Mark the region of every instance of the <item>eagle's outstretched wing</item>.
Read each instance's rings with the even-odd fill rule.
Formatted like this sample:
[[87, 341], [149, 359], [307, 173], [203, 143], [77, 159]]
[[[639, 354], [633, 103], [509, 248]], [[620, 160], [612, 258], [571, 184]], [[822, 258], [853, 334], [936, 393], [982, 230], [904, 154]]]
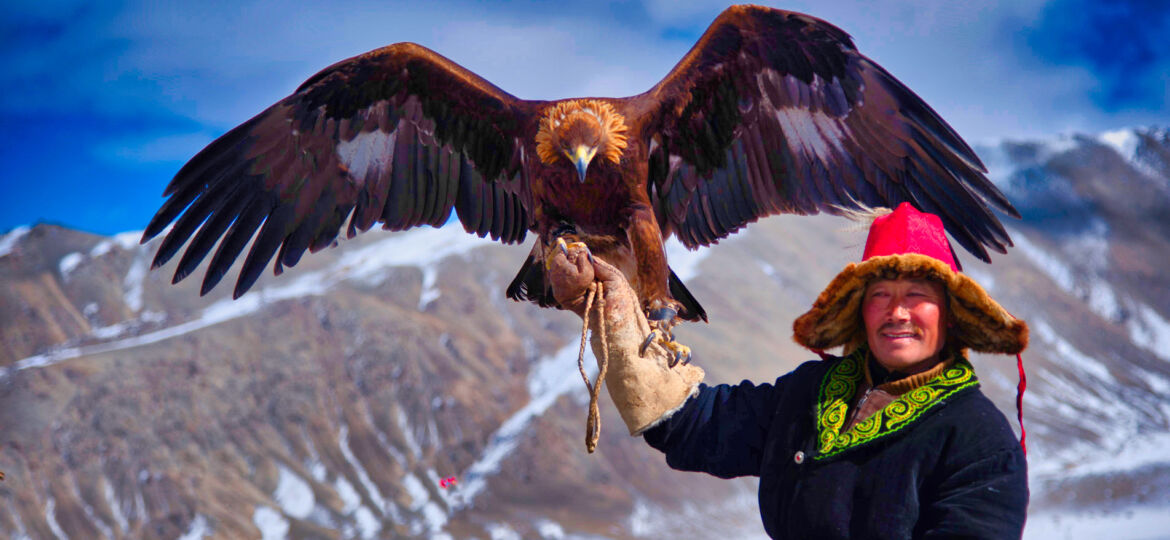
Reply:
[[1014, 217], [1020, 216], [999, 190], [984, 176], [985, 168], [971, 149], [927, 104], [877, 64], [857, 51], [846, 33], [823, 21], [801, 14], [750, 6], [737, 6], [724, 11], [667, 77], [645, 94], [631, 98], [634, 107], [650, 111], [639, 127], [652, 143], [649, 187], [665, 233], [675, 233], [687, 247], [707, 246], [759, 218], [778, 213], [814, 214], [870, 206], [894, 207], [907, 200], [924, 211], [939, 215], [955, 240], [981, 259], [989, 260], [987, 247], [1003, 253], [1011, 241], [988, 204]]
[[311, 77], [292, 94], [210, 144], [179, 171], [163, 194], [169, 197], [144, 231], [143, 243], [174, 223], [154, 258], [154, 267], [164, 264], [191, 238], [175, 273], [175, 283], [191, 274], [222, 236], [202, 284], [202, 294], [215, 286], [259, 228], [236, 283], [234, 297], [244, 293], [276, 254], [275, 272], [295, 264], [307, 249], [314, 251], [333, 243], [348, 217], [350, 236], [381, 221], [387, 229], [399, 230], [425, 224], [440, 226], [447, 220], [453, 207], [467, 231], [509, 243], [522, 241], [530, 225], [530, 193], [523, 174], [521, 145], [532, 138], [534, 102], [521, 101], [427, 48], [402, 42], [342, 61]]

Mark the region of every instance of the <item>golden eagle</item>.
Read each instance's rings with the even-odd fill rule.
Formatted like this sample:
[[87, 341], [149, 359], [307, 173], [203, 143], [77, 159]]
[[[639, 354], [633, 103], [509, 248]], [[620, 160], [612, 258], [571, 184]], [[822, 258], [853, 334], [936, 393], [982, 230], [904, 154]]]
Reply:
[[862, 205], [894, 207], [905, 201], [939, 216], [956, 240], [979, 258], [989, 260], [987, 247], [1003, 253], [1011, 241], [989, 206], [1019, 218], [1019, 214], [983, 173], [986, 169], [971, 149], [927, 104], [875, 62], [858, 52], [845, 31], [808, 15], [755, 6], [735, 6], [725, 10], [663, 80], [643, 94], [622, 98], [589, 98], [548, 101], [521, 100], [427, 48], [409, 42], [391, 45], [336, 63], [306, 80], [295, 92], [211, 143], [181, 168], [164, 192], [168, 198], [144, 231], [144, 243], [173, 223], [152, 264], [162, 266], [190, 240], [175, 272], [175, 283], [189, 275], [219, 242], [201, 286], [204, 294], [217, 284], [254, 235], [233, 294], [243, 295], [274, 256], [277, 275], [304, 255], [333, 244], [343, 225], [351, 236], [380, 222], [389, 230], [444, 225], [453, 208], [466, 231], [507, 243], [520, 242], [532, 230], [539, 240], [506, 293], [510, 298], [554, 305], [545, 277], [544, 257], [562, 236], [585, 242], [594, 254], [624, 270], [655, 327], [666, 335], [677, 320], [706, 320], [706, 313], [668, 266], [662, 242], [673, 234], [689, 249], [710, 245], [762, 217], [782, 213], [836, 213]]

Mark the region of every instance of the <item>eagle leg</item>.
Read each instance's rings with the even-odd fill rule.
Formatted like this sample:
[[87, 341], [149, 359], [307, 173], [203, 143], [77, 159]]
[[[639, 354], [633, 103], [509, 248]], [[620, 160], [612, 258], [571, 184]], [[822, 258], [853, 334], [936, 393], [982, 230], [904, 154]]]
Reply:
[[648, 310], [648, 322], [652, 330], [642, 344], [639, 352], [643, 357], [651, 342], [656, 342], [669, 353], [668, 366], [672, 368], [680, 362], [688, 364], [691, 357], [690, 348], [675, 341], [672, 330], [676, 320], [677, 310], [668, 307]]

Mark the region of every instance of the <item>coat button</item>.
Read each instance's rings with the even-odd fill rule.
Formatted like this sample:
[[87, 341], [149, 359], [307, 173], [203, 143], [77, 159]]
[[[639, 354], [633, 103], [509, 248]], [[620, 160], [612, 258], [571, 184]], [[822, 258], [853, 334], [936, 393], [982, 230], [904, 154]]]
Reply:
[[804, 452], [800, 451], [797, 451], [794, 456], [794, 462], [797, 464], [801, 464], [805, 461], [805, 456]]

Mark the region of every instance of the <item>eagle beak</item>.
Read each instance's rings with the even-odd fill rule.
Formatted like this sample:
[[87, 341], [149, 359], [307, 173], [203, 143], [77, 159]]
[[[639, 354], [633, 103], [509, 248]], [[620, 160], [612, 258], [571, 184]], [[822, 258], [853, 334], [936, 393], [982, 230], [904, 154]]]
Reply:
[[596, 149], [583, 145], [578, 145], [574, 150], [573, 154], [569, 156], [570, 160], [575, 166], [579, 176], [579, 180], [582, 184], [585, 182], [587, 167], [596, 153]]

